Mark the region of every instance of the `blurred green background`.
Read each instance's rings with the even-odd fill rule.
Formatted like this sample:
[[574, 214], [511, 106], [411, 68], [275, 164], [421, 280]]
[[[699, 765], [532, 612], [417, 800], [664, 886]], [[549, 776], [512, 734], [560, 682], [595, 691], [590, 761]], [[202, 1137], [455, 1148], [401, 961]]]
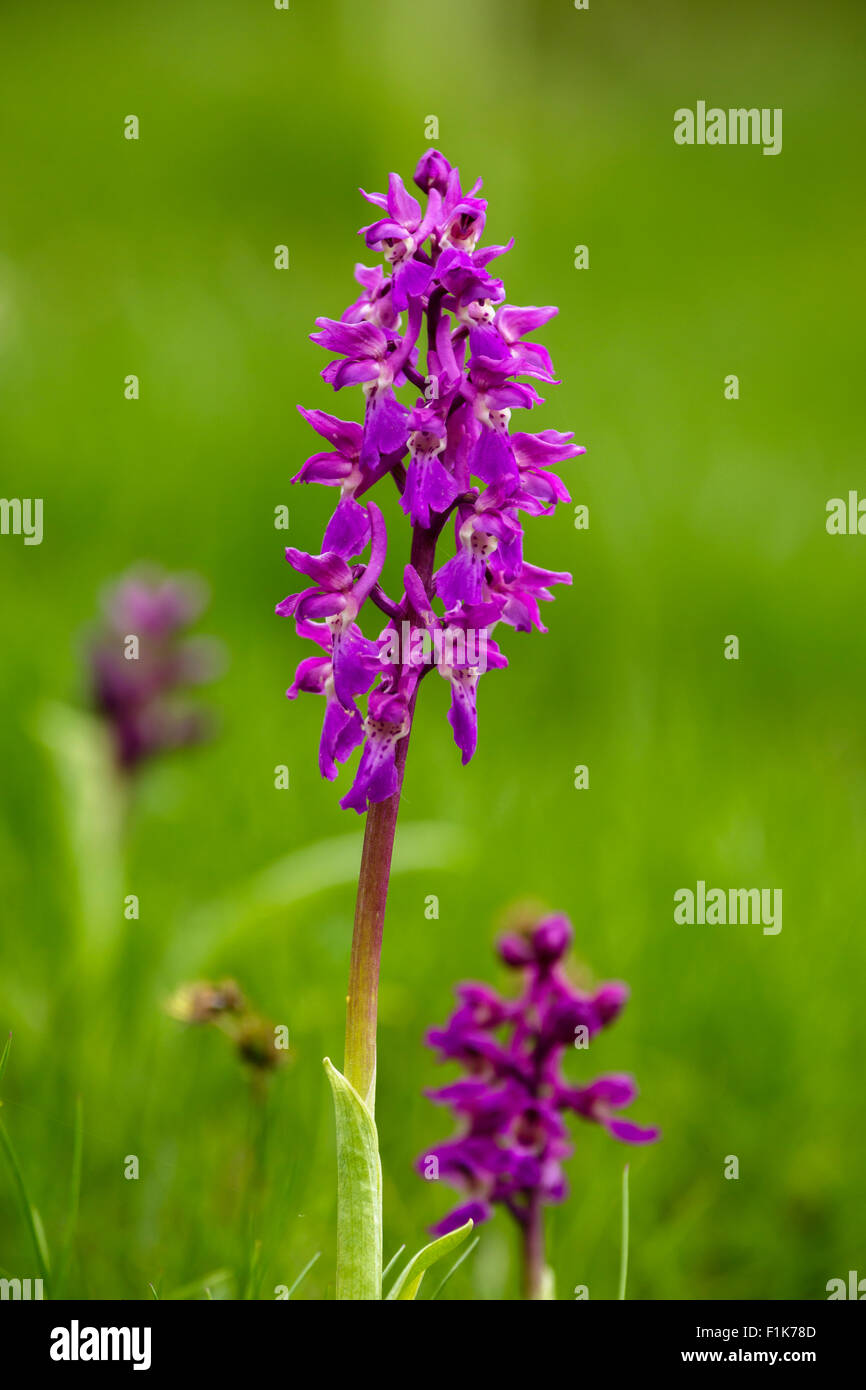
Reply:
[[[1, 1112], [53, 1252], [64, 1244], [77, 1095], [85, 1115], [81, 1205], [63, 1293], [90, 1298], [244, 1293], [268, 1299], [322, 1251], [296, 1298], [334, 1295], [334, 1140], [321, 1056], [339, 1060], [360, 822], [316, 772], [320, 701], [283, 699], [303, 646], [272, 608], [293, 586], [272, 509], [291, 506], [291, 544], [317, 550], [330, 496], [288, 481], [316, 444], [295, 403], [356, 415], [352, 392], [336, 400], [317, 375], [326, 357], [307, 340], [317, 314], [338, 316], [354, 293], [355, 231], [370, 215], [356, 188], [382, 189], [392, 168], [411, 178], [429, 114], [440, 120], [439, 148], [491, 199], [485, 241], [517, 240], [502, 266], [510, 302], [561, 306], [544, 337], [562, 380], [530, 424], [574, 430], [589, 453], [561, 469], [591, 528], [577, 532], [570, 511], [528, 525], [528, 558], [576, 577], [545, 613], [549, 636], [505, 634], [511, 669], [482, 681], [478, 756], [463, 770], [447, 724], [445, 682], [425, 684], [412, 738], [402, 818], [407, 867], [393, 879], [383, 964], [378, 1111], [385, 1179], [385, 1258], [449, 1209], [451, 1190], [417, 1178], [411, 1161], [449, 1127], [420, 1091], [445, 1079], [421, 1043], [425, 1028], [446, 1018], [455, 979], [501, 979], [490, 950], [502, 914], [529, 897], [571, 914], [583, 967], [633, 986], [626, 1015], [572, 1071], [633, 1070], [643, 1089], [633, 1117], [663, 1126], [663, 1143], [632, 1156], [632, 1298], [823, 1298], [827, 1280], [864, 1266], [863, 974], [866, 811], [862, 538], [827, 536], [825, 502], [862, 484], [863, 334], [861, 5], [828, 4], [556, 3], [302, 3], [159, 0], [146, 6], [4, 3], [0, 65], [4, 204], [0, 223], [1, 493], [45, 498], [44, 544], [2, 536], [0, 1027], [14, 1035]], [[141, 559], [206, 576], [213, 601], [199, 628], [223, 640], [230, 669], [203, 697], [221, 719], [218, 739], [148, 771], [131, 818], [125, 885], [142, 907], [98, 948], [83, 949], [64, 786], [40, 735], [46, 703], [81, 703], [80, 637], [105, 582]], [[560, 1298], [586, 1283], [594, 1300], [616, 1294], [622, 1148], [596, 1127], [580, 1127], [569, 1202], [547, 1217]], [[182, 980], [234, 976], [265, 1015], [290, 1027], [293, 1057], [259, 1097], [223, 1037], [168, 1019], [163, 1001]], [[784, 890], [784, 930], [674, 926], [672, 893], [697, 881]], [[784, 152], [674, 145], [673, 111], [696, 104], [784, 108]], [[499, 1216], [447, 1289], [450, 1298], [512, 1298], [518, 1290], [513, 1232]], [[16, 1276], [38, 1273], [8, 1170], [0, 1167], [0, 1268]], [[249, 886], [276, 860], [304, 851], [269, 890]], [[403, 564], [397, 508], [389, 504], [393, 575]], [[291, 767], [290, 791], [272, 787], [277, 763]], [[141, 400], [124, 400], [126, 374], [140, 375]], [[573, 790], [575, 764], [590, 766], [590, 789]], [[273, 269], [276, 244], [290, 246], [290, 270]], [[740, 400], [723, 399], [726, 374], [740, 376]], [[139, 142], [122, 138], [128, 113], [140, 117]], [[740, 637], [740, 661], [722, 659], [729, 633]], [[590, 269], [573, 268], [576, 244], [589, 245]], [[140, 1180], [123, 1179], [126, 1155], [139, 1156]], [[426, 895], [440, 896], [439, 921], [424, 919]], [[730, 1154], [740, 1158], [739, 1181], [722, 1177]]]

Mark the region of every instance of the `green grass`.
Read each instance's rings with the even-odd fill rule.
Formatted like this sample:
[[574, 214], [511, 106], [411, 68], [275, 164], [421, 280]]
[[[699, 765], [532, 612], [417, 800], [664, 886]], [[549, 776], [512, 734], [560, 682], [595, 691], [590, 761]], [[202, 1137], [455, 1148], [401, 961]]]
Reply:
[[[63, 1292], [85, 1298], [270, 1296], [306, 1272], [293, 1300], [334, 1296], [334, 1129], [321, 1057], [340, 1057], [353, 899], [347, 862], [361, 825], [316, 774], [319, 702], [282, 698], [302, 650], [272, 607], [292, 587], [272, 509], [290, 504], [292, 544], [316, 550], [330, 498], [288, 483], [313, 444], [295, 403], [334, 409], [309, 332], [316, 314], [337, 315], [349, 298], [366, 206], [357, 194], [415, 166], [428, 113], [439, 116], [441, 149], [490, 196], [488, 241], [518, 240], [502, 265], [511, 301], [561, 306], [545, 337], [564, 385], [550, 390], [537, 425], [572, 428], [589, 453], [562, 470], [591, 527], [576, 532], [568, 512], [528, 526], [528, 557], [576, 578], [546, 614], [550, 635], [505, 639], [511, 668], [481, 682], [479, 754], [462, 770], [446, 720], [445, 682], [424, 682], [401, 815], [410, 859], [393, 883], [383, 965], [377, 1112], [384, 1172], [385, 1250], [417, 1249], [453, 1194], [416, 1176], [412, 1160], [446, 1131], [421, 1089], [441, 1079], [421, 1035], [446, 1016], [455, 979], [503, 979], [490, 952], [496, 925], [514, 903], [533, 897], [573, 916], [579, 961], [596, 977], [629, 980], [631, 1004], [573, 1075], [632, 1069], [642, 1086], [634, 1117], [663, 1127], [661, 1144], [633, 1154], [629, 1298], [811, 1298], [863, 1258], [866, 1137], [860, 1095], [866, 1028], [859, 987], [866, 967], [864, 539], [825, 534], [825, 502], [862, 484], [862, 185], [861, 6], [841, 4], [688, 5], [444, 4], [429, 13], [401, 4], [297, 3], [287, 12], [225, 1], [39, 8], [8, 0], [0, 52], [4, 206], [0, 219], [1, 494], [45, 498], [45, 542], [37, 548], [0, 536], [0, 720], [4, 739], [0, 823], [0, 1028], [15, 1041], [4, 1083], [0, 1175], [0, 1265], [15, 1276], [39, 1275], [46, 1242]], [[222, 724], [213, 744], [151, 770], [131, 812], [122, 890], [140, 896], [140, 920], [108, 915], [108, 938], [87, 942], [67, 832], [69, 793], [41, 736], [44, 707], [81, 701], [79, 638], [105, 581], [142, 558], [205, 575], [213, 597], [201, 629], [223, 640], [231, 665], [205, 699]], [[561, 1298], [585, 1283], [592, 1299], [617, 1296], [623, 1150], [600, 1129], [583, 1125], [569, 1169], [572, 1197], [549, 1215], [549, 1256]], [[217, 1033], [183, 1029], [162, 1007], [181, 981], [229, 975], [291, 1038], [291, 1057], [261, 1096]], [[698, 100], [784, 108], [784, 153], [674, 146], [672, 112]], [[783, 888], [784, 931], [675, 926], [672, 893], [696, 882]], [[447, 1286], [448, 1299], [515, 1297], [516, 1246], [504, 1217], [486, 1228]], [[274, 894], [268, 868], [287, 859], [313, 886]], [[406, 559], [398, 510], [389, 500], [392, 582]], [[315, 878], [316, 847], [335, 841], [339, 858]], [[425, 846], [430, 824], [467, 847]], [[273, 789], [275, 764], [291, 767], [291, 791]], [[141, 140], [121, 138], [127, 113], [140, 115]], [[273, 246], [286, 242], [292, 269], [274, 271]], [[141, 400], [123, 400], [127, 373], [141, 376]], [[740, 636], [739, 662], [721, 658], [727, 633]], [[575, 244], [590, 245], [590, 270], [573, 269]], [[722, 398], [727, 373], [740, 375], [740, 400]], [[575, 764], [590, 766], [589, 790], [573, 790]], [[439, 920], [424, 918], [426, 895], [440, 896]], [[739, 1180], [723, 1178], [726, 1155], [739, 1157]]]

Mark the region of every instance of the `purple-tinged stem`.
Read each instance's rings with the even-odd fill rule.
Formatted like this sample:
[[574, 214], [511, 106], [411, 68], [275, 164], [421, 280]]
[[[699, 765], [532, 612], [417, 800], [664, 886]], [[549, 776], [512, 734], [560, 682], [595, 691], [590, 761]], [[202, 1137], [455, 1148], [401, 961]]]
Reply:
[[546, 1298], [546, 1268], [543, 1206], [537, 1195], [533, 1194], [521, 1225], [523, 1248], [523, 1279], [524, 1297], [528, 1300], [537, 1301]]
[[[344, 1074], [373, 1114], [375, 1105], [377, 1012], [380, 965], [384, 923], [395, 834], [409, 740], [409, 732], [400, 741], [396, 753], [397, 791], [385, 801], [370, 805], [367, 812], [355, 913], [347, 1003]], [[433, 532], [416, 527], [413, 532], [411, 559], [427, 591], [431, 592], [436, 540]], [[413, 693], [409, 710], [410, 726], [414, 716], [415, 698]]]
[[393, 846], [408, 743], [408, 734], [400, 741], [396, 759], [399, 788], [388, 800], [370, 805], [367, 814], [355, 914], [347, 1004], [344, 1073], [373, 1114], [375, 1101], [377, 1009], [381, 949]]

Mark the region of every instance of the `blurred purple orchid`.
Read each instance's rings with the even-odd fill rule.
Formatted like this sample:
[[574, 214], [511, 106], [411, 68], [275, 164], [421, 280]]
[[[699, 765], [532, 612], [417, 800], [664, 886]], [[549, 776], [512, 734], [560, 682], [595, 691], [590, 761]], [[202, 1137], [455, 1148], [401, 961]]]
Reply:
[[[505, 936], [499, 942], [499, 955], [508, 967], [523, 973], [524, 989], [518, 999], [503, 998], [487, 985], [473, 982], [457, 986], [458, 1007], [443, 1028], [430, 1030], [426, 1040], [442, 1060], [457, 1062], [467, 1075], [427, 1094], [434, 1102], [450, 1107], [461, 1126], [454, 1137], [425, 1151], [416, 1164], [422, 1176], [435, 1172], [464, 1193], [464, 1200], [432, 1229], [441, 1236], [471, 1219], [477, 1223], [488, 1219], [497, 1204], [506, 1208], [518, 1223], [537, 1266], [543, 1205], [565, 1201], [568, 1190], [562, 1164], [572, 1153], [564, 1117], [570, 1113], [603, 1126], [614, 1138], [629, 1144], [645, 1145], [659, 1139], [659, 1131], [623, 1118], [621, 1113], [638, 1095], [633, 1078], [620, 1073], [607, 1074], [586, 1085], [574, 1085], [563, 1075], [562, 1062], [567, 1048], [584, 1046], [618, 1017], [628, 997], [628, 986], [612, 981], [589, 993], [574, 988], [560, 966], [574, 935], [568, 918], [553, 914], [530, 929]], [[537, 1283], [541, 1271], [533, 1269], [529, 1283]]]
[[207, 682], [218, 673], [222, 657], [217, 645], [204, 639], [184, 637], [185, 632], [205, 607], [205, 589], [193, 576], [166, 576], [154, 571], [140, 571], [121, 580], [104, 593], [102, 622], [86, 644], [92, 704], [111, 729], [118, 764], [125, 773], [133, 773], [145, 761], [165, 751], [199, 742], [207, 736], [211, 726], [206, 713], [190, 705], [182, 696], [183, 689]]

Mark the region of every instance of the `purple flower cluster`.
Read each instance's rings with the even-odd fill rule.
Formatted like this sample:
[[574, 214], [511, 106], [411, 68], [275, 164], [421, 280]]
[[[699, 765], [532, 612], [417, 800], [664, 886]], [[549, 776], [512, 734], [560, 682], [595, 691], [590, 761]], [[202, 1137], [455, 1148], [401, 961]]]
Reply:
[[[299, 632], [321, 651], [301, 662], [287, 696], [310, 691], [326, 697], [319, 763], [321, 774], [331, 780], [356, 747], [365, 744], [353, 786], [340, 803], [361, 813], [398, 789], [397, 747], [409, 732], [419, 680], [434, 668], [451, 683], [450, 723], [464, 763], [472, 757], [477, 742], [476, 689], [481, 670], [508, 664], [490, 635], [497, 624], [544, 632], [538, 601], [551, 599], [550, 584], [571, 582], [570, 575], [539, 568], [524, 561], [521, 515], [548, 515], [570, 496], [552, 467], [584, 451], [570, 435], [547, 429], [533, 434], [510, 430], [511, 412], [542, 402], [534, 386], [517, 378], [556, 382], [548, 352], [525, 337], [555, 315], [555, 308], [520, 308], [506, 304], [504, 286], [488, 266], [514, 243], [479, 248], [488, 204], [478, 196], [480, 182], [464, 194], [457, 169], [431, 149], [416, 167], [415, 183], [426, 196], [425, 210], [393, 173], [386, 194], [362, 194], [382, 215], [361, 230], [367, 247], [383, 256], [387, 269], [355, 266], [362, 293], [338, 320], [319, 318], [312, 340], [334, 355], [321, 375], [336, 390], [359, 384], [364, 396], [364, 425], [298, 407], [328, 447], [307, 460], [293, 480], [339, 488], [339, 497], [317, 556], [288, 547], [285, 558], [309, 586], [279, 603], [276, 612], [294, 618]], [[382, 512], [367, 495], [388, 474], [396, 485], [412, 534], [411, 563], [404, 567], [402, 597], [390, 599], [380, 583], [388, 545]], [[377, 607], [390, 621], [375, 641], [365, 636], [357, 621], [364, 605]], [[456, 553], [436, 568], [437, 539], [452, 515]], [[393, 638], [407, 629], [441, 642], [431, 656], [432, 643], [399, 642], [397, 659]], [[412, 407], [398, 400], [394, 388], [416, 387]], [[422, 371], [419, 343], [426, 324], [426, 353]], [[356, 703], [368, 695], [365, 718]]]
[[509, 967], [524, 972], [525, 988], [518, 1000], [504, 999], [483, 983], [464, 983], [457, 987], [458, 1007], [444, 1028], [431, 1030], [426, 1039], [445, 1061], [458, 1061], [467, 1075], [441, 1089], [427, 1092], [431, 1099], [452, 1109], [462, 1126], [457, 1136], [427, 1151], [418, 1161], [419, 1172], [429, 1177], [431, 1160], [436, 1159], [436, 1173], [466, 1194], [467, 1199], [433, 1228], [442, 1235], [471, 1219], [477, 1223], [490, 1217], [493, 1204], [503, 1204], [524, 1227], [535, 1204], [563, 1202], [568, 1188], [561, 1164], [572, 1152], [564, 1117], [569, 1112], [603, 1125], [613, 1137], [630, 1144], [647, 1144], [659, 1138], [658, 1129], [642, 1127], [619, 1115], [638, 1093], [633, 1078], [624, 1074], [606, 1074], [586, 1085], [571, 1085], [560, 1069], [566, 1047], [583, 1045], [618, 1017], [629, 995], [626, 985], [610, 981], [591, 994], [574, 989], [559, 967], [574, 934], [567, 917], [556, 915], [543, 919], [530, 932], [508, 935], [499, 942], [499, 954]]
[[87, 652], [92, 703], [111, 728], [118, 761], [124, 771], [132, 772], [145, 760], [162, 751], [199, 742], [209, 731], [209, 722], [203, 712], [191, 707], [178, 696], [182, 688], [208, 681], [216, 674], [217, 654], [213, 645], [200, 639], [183, 639], [184, 630], [197, 618], [205, 603], [201, 587], [189, 578], [140, 573], [123, 579], [106, 593], [103, 603], [103, 618], [97, 632], [90, 639]]

